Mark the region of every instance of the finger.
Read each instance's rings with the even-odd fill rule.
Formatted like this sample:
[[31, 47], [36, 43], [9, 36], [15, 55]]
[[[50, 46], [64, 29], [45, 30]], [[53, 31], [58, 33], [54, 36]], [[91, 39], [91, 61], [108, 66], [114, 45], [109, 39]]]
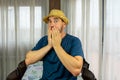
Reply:
[[61, 37], [61, 34], [58, 28], [55, 29], [56, 36]]
[[55, 38], [56, 36], [55, 30], [53, 30], [52, 33], [52, 38]]
[[59, 29], [58, 28], [54, 28], [54, 31], [57, 36], [59, 32]]
[[48, 28], [48, 37], [50, 40], [52, 32], [50, 29], [50, 28]]

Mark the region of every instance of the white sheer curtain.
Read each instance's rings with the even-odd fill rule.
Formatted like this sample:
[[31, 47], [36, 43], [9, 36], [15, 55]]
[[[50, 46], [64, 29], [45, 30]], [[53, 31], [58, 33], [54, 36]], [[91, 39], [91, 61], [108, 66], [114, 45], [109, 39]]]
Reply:
[[[120, 74], [119, 68], [120, 66], [120, 52], [119, 48], [120, 42], [120, 25], [119, 21], [120, 15], [120, 4], [119, 6], [120, 1], [118, 0], [61, 0], [61, 9], [66, 13], [68, 18], [69, 18], [70, 22], [67, 28], [67, 32], [74, 35], [78, 36], [81, 39], [85, 56], [85, 57], [90, 64], [90, 69], [95, 75], [97, 79], [98, 80], [120, 80], [119, 74]], [[81, 80], [80, 78], [77, 80]], [[102, 2], [103, 1], [105, 2]]]
[[43, 34], [47, 33], [45, 31], [45, 25], [42, 21], [42, 17], [46, 15], [47, 14], [49, 10], [48, 9], [48, 0], [0, 0], [0, 80], [6, 80], [6, 75], [12, 71], [16, 67], [19, 62], [25, 58], [25, 56], [26, 52], [32, 48], [40, 38]]
[[[120, 80], [120, 75], [119, 77], [120, 71], [119, 72], [120, 62], [120, 51], [119, 47], [120, 43], [120, 21], [119, 23], [120, 15], [120, 4], [119, 6], [120, 0], [104, 0], [104, 15], [102, 15], [103, 0], [61, 0], [61, 8], [65, 13], [69, 19], [71, 21], [70, 22], [66, 30], [69, 33], [79, 37], [81, 40], [83, 46], [84, 54], [85, 52], [85, 57], [90, 64], [90, 70], [92, 70], [98, 80]], [[41, 36], [45, 34], [46, 33], [45, 29], [45, 25], [42, 21], [42, 17], [48, 13], [48, 1], [50, 0], [0, 0], [0, 80], [5, 80], [7, 74], [13, 70], [21, 60], [23, 60], [26, 53], [29, 50], [34, 46]], [[24, 77], [23, 76], [23, 80], [35, 80], [35, 76], [37, 78], [41, 77], [42, 71], [41, 73], [35, 72], [38, 70], [36, 69], [41, 69], [43, 67], [34, 67], [42, 64], [33, 64], [36, 66], [30, 66], [27, 71]], [[82, 80], [80, 78], [80, 76], [78, 80]], [[35, 75], [33, 74], [38, 74], [39, 75]]]
[[105, 28], [104, 32], [105, 30], [104, 37], [104, 46], [103, 61], [104, 61], [103, 64], [104, 65], [103, 68], [104, 66], [103, 71], [103, 78], [101, 79], [106, 80], [120, 80], [120, 75], [119, 77], [120, 72], [120, 68], [119, 70], [120, 64], [120, 45], [119, 47], [120, 43], [120, 19], [119, 21], [120, 17], [120, 0], [106, 0], [105, 5], [105, 25], [104, 30]]

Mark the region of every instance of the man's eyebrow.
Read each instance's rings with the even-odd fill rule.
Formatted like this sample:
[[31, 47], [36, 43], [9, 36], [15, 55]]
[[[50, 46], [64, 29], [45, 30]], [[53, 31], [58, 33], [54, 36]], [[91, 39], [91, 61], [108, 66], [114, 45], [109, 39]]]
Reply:
[[[59, 20], [59, 18], [57, 17], [52, 18], [55, 20]], [[49, 19], [48, 17], [48, 21], [51, 21], [50, 17]]]
[[49, 17], [48, 20], [50, 20]]
[[50, 21], [52, 20], [48, 18], [48, 21]]
[[64, 22], [63, 20], [58, 17], [55, 17], [54, 19], [63, 21]]
[[53, 18], [56, 19], [60, 19], [57, 17]]

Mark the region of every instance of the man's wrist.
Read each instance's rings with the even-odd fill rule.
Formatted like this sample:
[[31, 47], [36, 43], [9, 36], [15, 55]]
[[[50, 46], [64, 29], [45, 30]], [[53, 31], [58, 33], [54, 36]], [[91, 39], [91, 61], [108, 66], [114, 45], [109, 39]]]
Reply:
[[48, 44], [47, 47], [51, 49], [52, 47], [53, 46]]
[[61, 45], [54, 45], [53, 47], [54, 49], [58, 49], [61, 48]]

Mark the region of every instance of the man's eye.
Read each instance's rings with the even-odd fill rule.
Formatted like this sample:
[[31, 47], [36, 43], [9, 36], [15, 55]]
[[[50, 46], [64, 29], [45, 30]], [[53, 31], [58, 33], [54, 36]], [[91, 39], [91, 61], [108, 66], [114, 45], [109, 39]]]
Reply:
[[54, 20], [55, 23], [59, 22], [57, 21], [59, 20]]
[[51, 23], [51, 21], [48, 21], [48, 23]]

